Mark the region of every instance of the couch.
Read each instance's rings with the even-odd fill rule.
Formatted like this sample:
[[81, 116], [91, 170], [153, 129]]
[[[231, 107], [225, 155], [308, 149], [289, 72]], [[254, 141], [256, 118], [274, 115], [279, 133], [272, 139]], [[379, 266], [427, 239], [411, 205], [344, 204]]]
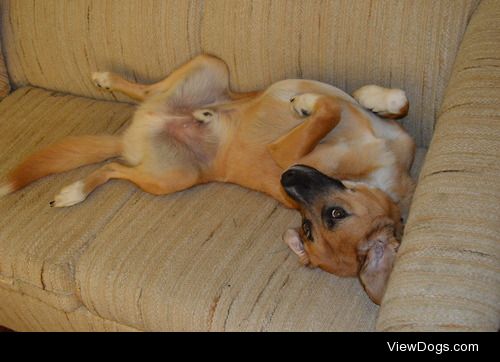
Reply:
[[112, 70], [134, 81], [149, 83], [160, 80], [178, 66], [203, 51], [224, 59], [230, 67], [232, 88], [241, 92], [258, 89], [285, 78], [308, 78], [330, 83], [351, 92], [359, 86], [372, 83], [404, 89], [411, 103], [409, 115], [401, 121], [419, 145], [411, 173], [418, 182], [402, 242], [381, 307], [372, 304], [356, 278], [340, 278], [316, 269], [303, 268], [280, 239], [285, 228], [299, 225], [300, 216], [266, 196], [234, 185], [212, 183], [167, 196], [152, 196], [123, 181], [113, 181], [98, 189], [83, 204], [56, 210], [48, 205], [59, 189], [96, 169], [96, 164], [46, 178], [0, 200], [0, 325], [19, 331], [489, 331], [500, 328], [500, 2], [493, 0], [354, 1], [234, 0], [93, 0], [61, 1], [0, 0], [0, 177], [33, 151], [68, 135], [118, 133], [125, 128], [135, 108], [125, 96], [100, 90], [91, 84], [91, 71]]

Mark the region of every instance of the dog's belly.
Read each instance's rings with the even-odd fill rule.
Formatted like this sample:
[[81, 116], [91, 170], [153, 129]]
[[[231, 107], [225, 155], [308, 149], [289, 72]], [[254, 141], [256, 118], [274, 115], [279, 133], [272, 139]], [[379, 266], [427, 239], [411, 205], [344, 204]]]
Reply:
[[306, 93], [313, 93], [336, 97], [341, 101], [351, 103], [359, 107], [356, 101], [350, 95], [339, 89], [328, 84], [313, 80], [295, 79], [289, 79], [274, 83], [265, 90], [261, 95], [251, 102], [244, 112], [247, 113], [247, 123], [242, 126], [242, 133], [246, 134], [250, 140], [254, 140], [267, 145], [290, 131], [301, 123], [307, 119], [297, 114], [289, 100], [299, 95]]
[[206, 164], [214, 154], [212, 147], [208, 147], [207, 139], [210, 139], [210, 131], [207, 125], [194, 119], [190, 110], [167, 110], [163, 107], [154, 108], [150, 104], [137, 110], [132, 123], [123, 135], [123, 143], [124, 147], [123, 156], [128, 163], [135, 166], [141, 164], [150, 171], [159, 171], [175, 164], [189, 163], [195, 159]]

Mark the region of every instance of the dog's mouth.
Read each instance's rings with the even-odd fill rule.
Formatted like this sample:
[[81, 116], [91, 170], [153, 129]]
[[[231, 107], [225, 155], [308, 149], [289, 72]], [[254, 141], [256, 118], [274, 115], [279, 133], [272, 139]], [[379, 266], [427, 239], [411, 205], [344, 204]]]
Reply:
[[340, 180], [330, 177], [311, 167], [303, 165], [294, 165], [282, 174], [281, 179], [281, 184], [288, 195], [300, 204], [304, 205], [310, 205], [313, 203], [317, 196], [328, 192], [344, 190], [346, 188]]

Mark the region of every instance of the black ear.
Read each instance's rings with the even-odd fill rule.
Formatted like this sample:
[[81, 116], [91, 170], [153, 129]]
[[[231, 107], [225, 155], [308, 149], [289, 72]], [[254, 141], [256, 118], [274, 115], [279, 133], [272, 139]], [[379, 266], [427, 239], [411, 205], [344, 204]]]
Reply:
[[387, 220], [387, 224], [382, 227], [378, 227], [376, 231], [371, 234], [366, 242], [362, 246], [359, 251], [364, 259], [359, 274], [359, 278], [366, 292], [374, 303], [379, 304], [384, 296], [388, 280], [390, 275], [399, 245], [394, 233], [394, 225], [392, 221]]

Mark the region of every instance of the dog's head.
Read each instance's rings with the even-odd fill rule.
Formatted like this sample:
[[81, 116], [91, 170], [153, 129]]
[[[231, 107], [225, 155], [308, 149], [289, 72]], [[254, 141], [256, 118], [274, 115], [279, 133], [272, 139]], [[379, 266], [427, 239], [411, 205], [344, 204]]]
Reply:
[[299, 257], [303, 264], [320, 268], [328, 272], [341, 276], [358, 276], [367, 293], [375, 303], [380, 304], [399, 244], [399, 238], [402, 228], [398, 206], [382, 191], [359, 183], [343, 182], [329, 177], [311, 167], [300, 165], [295, 165], [282, 174], [281, 183], [288, 195], [298, 203], [303, 220], [301, 229], [288, 229], [283, 236], [284, 240]]

